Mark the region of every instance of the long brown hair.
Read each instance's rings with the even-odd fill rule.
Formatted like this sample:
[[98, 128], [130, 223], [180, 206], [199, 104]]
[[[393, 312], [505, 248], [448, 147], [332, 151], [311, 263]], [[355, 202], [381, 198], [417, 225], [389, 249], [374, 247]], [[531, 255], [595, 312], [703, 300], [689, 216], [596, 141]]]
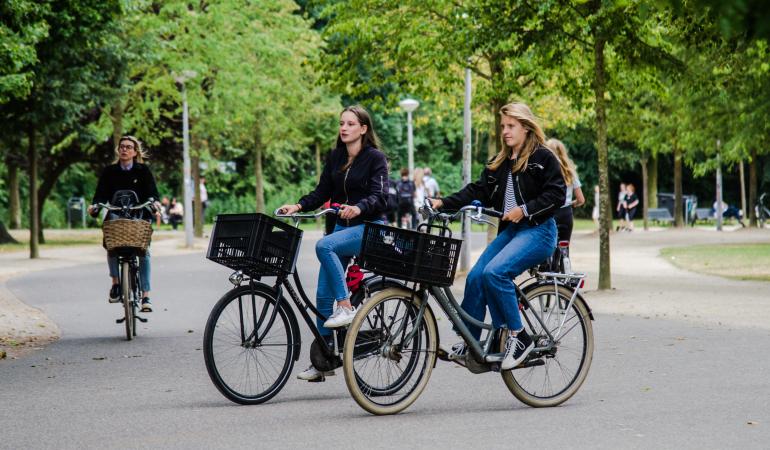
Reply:
[[[528, 159], [538, 146], [543, 144], [545, 140], [545, 136], [536, 118], [530, 109], [526, 104], [519, 102], [514, 102], [503, 106], [500, 110], [500, 114], [516, 119], [528, 132], [516, 163], [512, 170], [514, 172], [518, 172], [526, 168], [528, 163]], [[502, 149], [487, 166], [490, 170], [497, 170], [502, 163], [512, 155], [513, 149], [507, 145], [501, 135]]]
[[574, 162], [570, 158], [564, 145], [559, 139], [551, 138], [544, 144], [557, 158], [559, 162], [561, 171], [566, 184], [568, 186], [572, 184], [574, 180], [576, 169]]
[[[341, 111], [340, 116], [347, 111], [352, 112], [357, 118], [360, 125], [367, 127], [367, 131], [362, 135], [362, 150], [367, 147], [373, 147], [381, 150], [381, 142], [375, 131], [373, 123], [370, 115], [366, 109], [359, 105], [352, 105], [345, 108]], [[338, 134], [336, 148], [340, 149], [344, 149], [345, 145]], [[342, 167], [340, 171], [346, 171], [352, 164], [355, 158]]]

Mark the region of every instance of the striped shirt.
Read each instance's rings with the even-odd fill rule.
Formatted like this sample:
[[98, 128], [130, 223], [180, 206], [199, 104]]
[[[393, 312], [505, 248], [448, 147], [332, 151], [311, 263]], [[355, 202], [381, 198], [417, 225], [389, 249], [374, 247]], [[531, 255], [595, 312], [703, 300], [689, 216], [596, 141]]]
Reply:
[[514, 179], [512, 176], [512, 172], [508, 172], [508, 177], [505, 194], [504, 209], [504, 213], [507, 213], [518, 206], [518, 204], [515, 196], [515, 192]]

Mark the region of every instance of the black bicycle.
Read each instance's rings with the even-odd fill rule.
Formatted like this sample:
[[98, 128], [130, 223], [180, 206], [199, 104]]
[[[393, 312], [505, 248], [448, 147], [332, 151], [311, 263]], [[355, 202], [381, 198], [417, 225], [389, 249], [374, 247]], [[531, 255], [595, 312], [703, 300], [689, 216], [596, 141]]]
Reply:
[[[370, 223], [366, 226], [361, 254], [362, 265], [373, 272], [414, 283], [414, 288], [394, 287], [376, 292], [358, 311], [347, 331], [343, 355], [343, 369], [348, 389], [355, 400], [362, 408], [377, 415], [398, 413], [414, 402], [425, 388], [437, 358], [450, 359], [438, 346], [439, 338], [435, 316], [429, 300], [434, 299], [468, 345], [469, 353], [461, 360], [454, 360], [474, 373], [499, 371], [507, 387], [517, 399], [533, 407], [555, 406], [564, 402], [576, 393], [588, 374], [594, 348], [591, 311], [580, 293], [579, 285], [568, 280], [584, 278], [584, 274], [567, 274], [552, 272], [537, 272], [537, 276], [515, 286], [524, 325], [535, 343], [535, 348], [521, 364], [512, 370], [499, 370], [503, 359], [505, 340], [501, 331], [472, 317], [460, 307], [449, 288], [453, 281], [462, 241], [452, 238], [447, 224], [464, 212], [475, 212], [471, 219], [478, 222], [488, 222], [482, 214], [501, 217], [499, 212], [478, 206], [466, 206], [453, 215], [428, 210], [428, 223], [420, 226], [425, 232], [407, 230]], [[484, 339], [476, 340], [469, 331], [466, 322], [488, 331]], [[430, 234], [435, 227], [440, 234]]]
[[[278, 393], [289, 379], [294, 363], [300, 357], [301, 337], [299, 324], [286, 294], [294, 304], [315, 338], [310, 347], [310, 359], [315, 368], [323, 372], [333, 370], [341, 366], [341, 344], [344, 340], [345, 329], [334, 329], [334, 342], [330, 345], [321, 336], [311, 315], [326, 319], [307, 297], [296, 268], [296, 264], [303, 233], [297, 226], [300, 220], [317, 218], [326, 214], [337, 214], [337, 208], [330, 208], [311, 214], [295, 214], [288, 216], [275, 213], [276, 217], [293, 219], [294, 226], [263, 214], [224, 214], [216, 217], [206, 258], [235, 270], [228, 278], [235, 287], [223, 295], [211, 311], [204, 332], [204, 359], [209, 376], [216, 387], [229, 400], [241, 404], [258, 404], [268, 401]], [[352, 294], [351, 301], [356, 308], [373, 292], [389, 287], [402, 286], [400, 282], [370, 273], [359, 273], [353, 264], [348, 270], [348, 279]], [[398, 381], [387, 387], [382, 392], [400, 388]], [[276, 277], [270, 284], [262, 280], [266, 277]]]
[[124, 317], [116, 319], [116, 324], [125, 323], [126, 339], [131, 340], [137, 335], [137, 321], [147, 323], [147, 319], [138, 315], [139, 304], [141, 300], [139, 266], [138, 257], [143, 256], [150, 244], [152, 232], [152, 228], [146, 213], [154, 214], [154, 199], [150, 198], [140, 205], [135, 191], [125, 190], [116, 192], [113, 196], [111, 203], [100, 203], [92, 205], [98, 209], [105, 209], [109, 212], [103, 223], [104, 245], [107, 251], [118, 257], [120, 296], [120, 301], [124, 309]]

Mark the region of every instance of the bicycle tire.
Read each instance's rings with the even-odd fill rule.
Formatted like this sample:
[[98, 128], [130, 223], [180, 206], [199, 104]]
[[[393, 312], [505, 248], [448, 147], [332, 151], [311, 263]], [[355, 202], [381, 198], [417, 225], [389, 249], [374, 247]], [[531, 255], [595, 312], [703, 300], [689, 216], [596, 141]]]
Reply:
[[[438, 343], [438, 334], [432, 310], [427, 307], [412, 342], [402, 341], [413, 328], [420, 305], [420, 298], [412, 298], [413, 292], [404, 288], [388, 288], [376, 293], [360, 307], [347, 331], [343, 354], [343, 370], [347, 387], [355, 401], [365, 410], [376, 415], [396, 414], [411, 405], [419, 396], [426, 386], [435, 363]], [[399, 366], [403, 355], [408, 352], [410, 356], [403, 368]], [[372, 361], [376, 373], [370, 375], [367, 368]], [[394, 335], [393, 331], [401, 331], [394, 340], [382, 338]], [[404, 317], [397, 317], [402, 304]], [[390, 319], [390, 324], [385, 324], [384, 318]], [[384, 371], [377, 371], [385, 364]], [[390, 376], [394, 373], [398, 374], [394, 379]], [[401, 321], [406, 324], [399, 329]], [[410, 355], [417, 355], [416, 364], [414, 358]], [[420, 348], [409, 347], [414, 344]]]
[[[532, 407], [553, 407], [565, 402], [575, 394], [586, 379], [592, 360], [594, 346], [592, 325], [588, 309], [581, 297], [577, 297], [568, 311], [566, 309], [573, 290], [561, 285], [555, 290], [553, 283], [529, 286], [523, 291], [530, 303], [530, 308], [521, 309], [522, 321], [535, 342], [536, 348], [521, 365], [513, 369], [501, 372], [503, 380], [510, 391], [518, 400]], [[565, 319], [564, 325], [568, 331], [558, 338], [552, 353], [537, 350], [545, 347], [544, 342], [548, 337], [542, 333], [542, 325], [534, 318], [534, 314], [539, 314], [550, 330], [561, 321], [560, 309], [565, 309]], [[564, 386], [556, 387], [552, 385], [551, 373], [556, 377], [567, 380]], [[556, 295], [558, 291], [558, 303], [564, 307], [553, 309], [557, 302]], [[504, 349], [504, 340], [501, 338], [500, 349]], [[568, 372], [572, 366], [576, 366], [574, 372]], [[554, 370], [548, 370], [555, 366]]]
[[135, 267], [133, 280], [134, 280], [132, 288], [133, 290], [133, 301], [131, 302], [132, 308], [133, 334], [134, 337], [137, 337], [139, 304], [141, 300], [141, 295], [142, 293], [140, 289], [141, 284], [140, 279], [138, 267]]
[[[299, 337], [294, 326], [293, 312], [286, 302], [277, 299], [274, 289], [260, 283], [253, 286], [241, 286], [228, 291], [215, 305], [208, 318], [204, 334], [204, 359], [210, 379], [224, 396], [235, 403], [246, 405], [261, 404], [271, 399], [284, 387], [292, 370], [295, 359], [295, 352], [299, 351]], [[255, 322], [259, 325], [258, 329], [265, 338], [255, 346], [254, 341], [242, 339], [252, 334]], [[230, 358], [227, 353], [234, 350], [238, 352]], [[274, 309], [276, 313], [273, 322], [269, 321]], [[250, 379], [253, 371], [257, 380]]]
[[121, 290], [124, 309], [124, 321], [127, 340], [132, 340], [134, 335], [134, 317], [132, 305], [132, 299], [133, 291], [131, 287], [130, 269], [130, 265], [128, 262], [124, 261], [121, 266]]

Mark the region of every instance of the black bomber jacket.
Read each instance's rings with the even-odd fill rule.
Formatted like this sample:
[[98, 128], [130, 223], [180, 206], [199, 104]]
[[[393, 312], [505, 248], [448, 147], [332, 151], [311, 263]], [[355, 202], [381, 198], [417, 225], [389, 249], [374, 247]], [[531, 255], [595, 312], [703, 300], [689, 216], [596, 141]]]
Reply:
[[345, 147], [333, 149], [327, 158], [319, 182], [314, 190], [300, 199], [299, 203], [303, 211], [311, 211], [319, 207], [328, 200], [335, 203], [357, 206], [361, 211], [360, 215], [352, 219], [342, 221], [341, 225], [350, 226], [358, 225], [366, 221], [380, 220], [387, 207], [388, 177], [386, 157], [380, 150], [372, 147], [363, 148], [347, 170], [341, 170], [347, 162], [347, 151]]
[[[566, 201], [566, 185], [557, 159], [547, 148], [541, 145], [530, 156], [526, 168], [512, 175], [519, 185], [515, 192], [517, 205], [523, 205], [525, 216], [529, 223], [535, 225], [540, 224], [551, 218], [556, 210]], [[470, 204], [474, 200], [479, 200], [486, 207], [502, 211], [507, 183], [507, 173], [512, 170], [512, 160], [507, 159], [495, 171], [485, 167], [478, 180], [467, 185], [456, 193], [442, 199], [443, 203], [442, 209], [455, 210]], [[500, 222], [499, 232], [507, 227], [509, 222]]]

